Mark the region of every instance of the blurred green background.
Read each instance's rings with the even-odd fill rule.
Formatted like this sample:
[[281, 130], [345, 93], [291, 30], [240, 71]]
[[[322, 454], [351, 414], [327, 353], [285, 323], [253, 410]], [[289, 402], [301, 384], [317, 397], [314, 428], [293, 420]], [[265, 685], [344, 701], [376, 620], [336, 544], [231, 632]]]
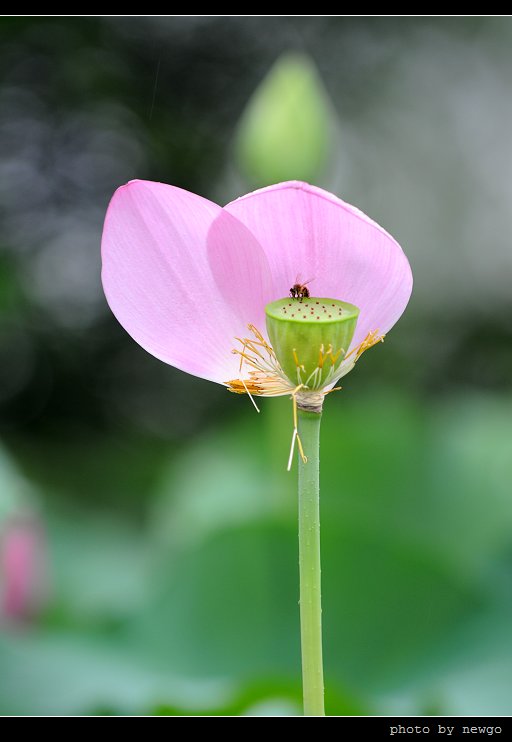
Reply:
[[327, 707], [330, 714], [509, 714], [512, 694], [512, 280], [512, 19], [502, 18], [188, 17], [3, 17], [0, 21], [0, 683], [0, 714], [292, 714], [301, 713], [295, 477], [285, 471], [292, 426], [288, 400], [263, 400], [261, 417], [244, 398], [165, 366], [138, 347], [112, 318], [99, 281], [99, 245], [104, 211], [115, 187], [136, 176], [172, 183], [222, 203], [275, 178], [307, 177], [360, 207], [396, 236], [409, 255], [416, 281], [411, 305], [384, 345], [370, 351], [325, 405], [322, 442], [322, 534]]

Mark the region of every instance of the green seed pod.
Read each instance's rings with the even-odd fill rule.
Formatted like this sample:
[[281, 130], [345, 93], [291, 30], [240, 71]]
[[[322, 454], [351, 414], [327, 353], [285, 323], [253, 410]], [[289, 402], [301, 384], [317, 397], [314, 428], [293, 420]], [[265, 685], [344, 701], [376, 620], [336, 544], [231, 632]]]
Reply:
[[300, 299], [286, 298], [271, 303], [266, 306], [266, 321], [268, 334], [275, 354], [285, 374], [293, 384], [301, 385], [310, 390], [320, 390], [337, 379], [336, 374], [348, 350], [354, 334], [360, 310], [354, 305], [334, 299], [312, 297]]

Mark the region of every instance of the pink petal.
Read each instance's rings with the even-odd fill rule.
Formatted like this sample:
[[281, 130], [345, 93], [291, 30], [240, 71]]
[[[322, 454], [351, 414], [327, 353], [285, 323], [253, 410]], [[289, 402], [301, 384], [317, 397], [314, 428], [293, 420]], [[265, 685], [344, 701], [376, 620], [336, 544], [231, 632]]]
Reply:
[[207, 243], [208, 257], [213, 278], [222, 296], [235, 314], [242, 321], [244, 337], [249, 323], [253, 324], [260, 328], [265, 328], [265, 307], [272, 299], [272, 283], [269, 265], [263, 249], [251, 232], [240, 221], [223, 209], [210, 227]]
[[[254, 238], [231, 216], [223, 215], [220, 207], [198, 196], [173, 186], [145, 181], [133, 181], [115, 191], [107, 213], [102, 240], [102, 281], [109, 305], [120, 323], [139, 344], [154, 356], [189, 373], [221, 383], [238, 375], [239, 360], [231, 353], [236, 335], [245, 335], [248, 316], [256, 306], [265, 302], [259, 295], [265, 279], [256, 280], [255, 291], [244, 299], [241, 294], [249, 284], [249, 272], [258, 275], [268, 269], [258, 264], [258, 255], [264, 262], [264, 255]], [[236, 239], [244, 232], [244, 240], [238, 242], [239, 255], [234, 250]], [[244, 262], [244, 249], [252, 252]]]
[[352, 346], [358, 345], [370, 331], [376, 329], [385, 334], [400, 317], [408, 302], [412, 289], [412, 275], [408, 261], [399, 245], [385, 230], [356, 208], [344, 202], [328, 192], [304, 183], [291, 181], [255, 191], [227, 205], [224, 209], [244, 223], [265, 251], [273, 281], [272, 285], [273, 299], [284, 298], [298, 276], [303, 281], [314, 279], [308, 285], [312, 296], [330, 297], [352, 303], [360, 308], [360, 316]]

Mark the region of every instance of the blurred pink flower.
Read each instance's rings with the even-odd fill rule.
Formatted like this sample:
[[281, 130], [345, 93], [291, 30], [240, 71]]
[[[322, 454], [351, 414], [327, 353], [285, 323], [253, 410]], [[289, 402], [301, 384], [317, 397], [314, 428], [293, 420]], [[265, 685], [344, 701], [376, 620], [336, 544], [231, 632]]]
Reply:
[[[102, 242], [102, 281], [109, 305], [122, 326], [150, 354], [188, 373], [237, 389], [226, 383], [240, 375], [240, 359], [232, 353], [235, 338], [242, 338], [248, 325], [258, 328], [265, 340], [265, 304], [287, 296], [297, 277], [308, 281], [312, 295], [338, 299], [359, 306], [360, 315], [351, 347], [353, 351], [350, 371], [361, 350], [384, 335], [397, 321], [407, 305], [413, 287], [409, 263], [398, 243], [382, 228], [362, 212], [328, 192], [301, 182], [285, 182], [256, 191], [221, 207], [197, 195], [167, 184], [134, 180], [116, 191], [107, 210]], [[265, 394], [265, 390], [252, 388], [252, 392]]]
[[39, 524], [31, 517], [20, 517], [7, 522], [3, 527], [0, 536], [0, 575], [1, 579], [0, 602], [0, 615], [9, 621], [19, 622], [31, 618], [40, 606], [43, 591], [42, 582], [43, 573], [42, 564], [42, 538]]

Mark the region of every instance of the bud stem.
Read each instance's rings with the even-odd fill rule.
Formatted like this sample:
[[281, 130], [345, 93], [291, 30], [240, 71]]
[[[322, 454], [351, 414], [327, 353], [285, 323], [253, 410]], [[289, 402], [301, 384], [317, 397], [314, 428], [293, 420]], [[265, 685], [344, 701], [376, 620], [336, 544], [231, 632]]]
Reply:
[[320, 528], [319, 493], [319, 438], [321, 415], [321, 408], [319, 413], [306, 411], [299, 405], [298, 413], [299, 433], [308, 456], [307, 464], [298, 457], [299, 476], [298, 481], [299, 505], [299, 560], [300, 582], [300, 611], [304, 712], [305, 716], [325, 716], [322, 649], [321, 605]]

